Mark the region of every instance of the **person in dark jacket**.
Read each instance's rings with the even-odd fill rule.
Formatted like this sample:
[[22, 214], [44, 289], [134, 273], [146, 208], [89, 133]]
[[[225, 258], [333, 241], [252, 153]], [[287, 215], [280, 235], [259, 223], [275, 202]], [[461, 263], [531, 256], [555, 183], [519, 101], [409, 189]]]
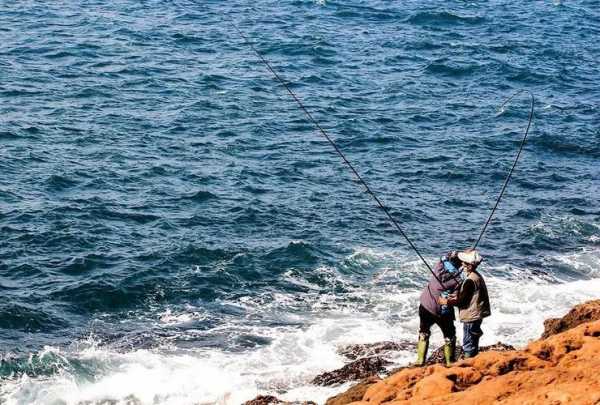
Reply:
[[433, 271], [435, 275], [431, 277], [428, 283], [423, 290], [420, 297], [419, 316], [420, 320], [419, 337], [417, 345], [417, 358], [416, 365], [422, 366], [425, 362], [428, 349], [431, 326], [436, 323], [441, 330], [445, 339], [444, 354], [447, 366], [454, 361], [454, 355], [456, 339], [456, 332], [454, 324], [455, 317], [454, 310], [451, 306], [438, 304], [438, 300], [442, 295], [447, 296], [458, 288], [461, 282], [459, 271], [461, 264], [457, 252], [451, 252], [446, 255], [434, 266]]
[[481, 329], [481, 325], [484, 318], [490, 316], [491, 312], [488, 291], [483, 277], [476, 270], [482, 259], [479, 253], [475, 249], [470, 249], [457, 254], [459, 260], [463, 263], [462, 266], [466, 273], [466, 277], [459, 289], [458, 294], [447, 297], [449, 298], [439, 297], [437, 302], [441, 305], [452, 305], [459, 308], [459, 317], [463, 325], [463, 350], [466, 358], [477, 356], [479, 349], [479, 340], [483, 333]]

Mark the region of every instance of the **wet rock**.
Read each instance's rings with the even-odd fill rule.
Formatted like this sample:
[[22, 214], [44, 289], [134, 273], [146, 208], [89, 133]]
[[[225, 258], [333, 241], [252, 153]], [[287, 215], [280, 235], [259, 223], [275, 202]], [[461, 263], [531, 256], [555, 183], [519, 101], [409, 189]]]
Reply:
[[328, 386], [330, 385], [339, 384], [349, 381], [358, 380], [376, 375], [381, 372], [385, 371], [385, 366], [391, 364], [390, 362], [381, 357], [376, 356], [372, 357], [362, 358], [352, 362], [339, 369], [330, 372], [326, 372], [317, 376], [312, 380], [312, 384]]
[[76, 404], [79, 405], [116, 405], [120, 404], [129, 405], [140, 405], [143, 403], [138, 399], [132, 395], [130, 395], [120, 400], [112, 399], [106, 399], [91, 401], [81, 401]]
[[384, 342], [380, 342], [367, 344], [354, 344], [345, 346], [338, 349], [338, 354], [339, 354], [351, 360], [355, 360], [362, 357], [370, 357], [382, 354], [388, 354], [391, 352], [405, 350], [416, 350], [416, 342], [401, 341], [403, 342], [382, 341]]
[[512, 351], [516, 350], [515, 347], [499, 342], [495, 344], [487, 346], [483, 346], [480, 348], [480, 352], [493, 351], [499, 352]]
[[600, 300], [594, 300], [573, 307], [564, 317], [547, 319], [544, 323], [544, 331], [541, 338], [547, 338], [551, 336], [565, 331], [587, 322], [600, 320]]
[[244, 405], [275, 405], [284, 404], [284, 401], [279, 400], [279, 399], [274, 396], [266, 395], [260, 395], [255, 398], [244, 403]]
[[345, 405], [356, 401], [360, 401], [363, 397], [366, 391], [369, 387], [375, 383], [381, 380], [378, 376], [374, 376], [366, 379], [353, 386], [346, 391], [328, 399], [325, 405]]
[[[441, 364], [445, 364], [444, 352], [443, 351], [443, 345], [432, 352], [426, 362], [426, 365]], [[491, 351], [497, 351], [499, 352], [516, 350], [513, 346], [507, 345], [499, 342], [493, 345], [480, 347], [480, 352]], [[457, 346], [455, 351], [456, 361], [464, 359], [464, 354], [462, 346]]]
[[251, 400], [244, 403], [243, 405], [318, 405], [311, 401], [297, 402], [299, 401], [292, 402], [288, 402], [281, 400], [274, 396], [268, 395], [260, 395], [255, 398]]
[[[444, 347], [442, 346], [432, 351], [430, 355], [426, 361], [426, 365], [441, 364], [445, 364], [444, 351]], [[455, 352], [456, 361], [457, 360], [464, 358], [464, 353], [461, 346], [457, 346]]]

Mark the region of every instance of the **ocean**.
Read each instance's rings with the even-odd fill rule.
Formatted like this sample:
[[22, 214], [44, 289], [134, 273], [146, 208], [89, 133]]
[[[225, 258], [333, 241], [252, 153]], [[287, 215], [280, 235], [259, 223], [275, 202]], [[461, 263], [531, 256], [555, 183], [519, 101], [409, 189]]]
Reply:
[[[234, 29], [239, 26], [338, 144], [431, 265], [446, 251], [472, 246], [489, 213], [514, 158], [527, 123], [529, 99], [524, 93], [499, 112], [501, 103], [522, 88], [535, 94], [535, 116], [527, 143], [507, 191], [479, 247], [485, 260], [480, 268], [490, 291], [493, 315], [483, 323], [482, 346], [500, 341], [520, 347], [541, 334], [545, 318], [560, 316], [577, 303], [600, 296], [600, 47], [600, 12], [595, 1], [467, 2], [282, 0], [278, 1], [69, 1], [5, 1], [0, 8], [0, 312], [0, 404], [240, 404], [262, 393], [288, 400], [312, 400], [320, 404], [349, 385], [322, 388], [309, 383], [317, 374], [343, 366], [339, 346], [388, 340], [414, 342], [418, 334], [418, 297], [429, 276], [426, 268], [352, 176], [330, 146]], [[399, 351], [393, 361], [402, 366], [415, 359], [414, 351]], [[441, 332], [434, 328], [432, 347], [442, 342]]]

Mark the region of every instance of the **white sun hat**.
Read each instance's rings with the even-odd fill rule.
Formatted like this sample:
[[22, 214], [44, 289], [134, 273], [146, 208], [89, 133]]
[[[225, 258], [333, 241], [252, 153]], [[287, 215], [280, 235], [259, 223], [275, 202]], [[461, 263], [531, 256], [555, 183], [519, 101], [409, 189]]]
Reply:
[[458, 255], [458, 259], [465, 263], [470, 264], [478, 265], [483, 260], [481, 256], [476, 249], [468, 249], [467, 250], [459, 252]]

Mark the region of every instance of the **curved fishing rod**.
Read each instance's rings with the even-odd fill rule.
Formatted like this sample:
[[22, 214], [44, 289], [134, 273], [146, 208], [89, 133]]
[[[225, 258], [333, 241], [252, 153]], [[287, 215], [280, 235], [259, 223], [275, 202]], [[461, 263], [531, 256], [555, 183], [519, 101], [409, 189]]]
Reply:
[[417, 248], [390, 213], [386, 207], [363, 179], [338, 146], [315, 119], [296, 95], [287, 84], [272, 67], [271, 65], [254, 46], [252, 42], [241, 32], [235, 24], [231, 23], [233, 27], [238, 33], [243, 40], [247, 42], [252, 49], [275, 77], [284, 87], [304, 112], [309, 119], [331, 145], [363, 186], [369, 195], [374, 199], [377, 204], [383, 211], [399, 233], [400, 233], [439, 283], [443, 285], [441, 281], [435, 273], [429, 264], [421, 254]]
[[505, 105], [518, 95], [525, 92], [528, 93], [531, 98], [531, 105], [529, 115], [528, 123], [523, 137], [517, 154], [512, 166], [505, 180], [499, 195], [492, 209], [490, 214], [481, 231], [477, 240], [473, 246], [473, 250], [477, 247], [483, 236], [495, 212], [506, 189], [522, 152], [526, 141], [533, 117], [535, 100], [534, 95], [528, 90], [524, 89], [518, 91], [504, 101], [500, 107], [500, 114], [504, 112]]

